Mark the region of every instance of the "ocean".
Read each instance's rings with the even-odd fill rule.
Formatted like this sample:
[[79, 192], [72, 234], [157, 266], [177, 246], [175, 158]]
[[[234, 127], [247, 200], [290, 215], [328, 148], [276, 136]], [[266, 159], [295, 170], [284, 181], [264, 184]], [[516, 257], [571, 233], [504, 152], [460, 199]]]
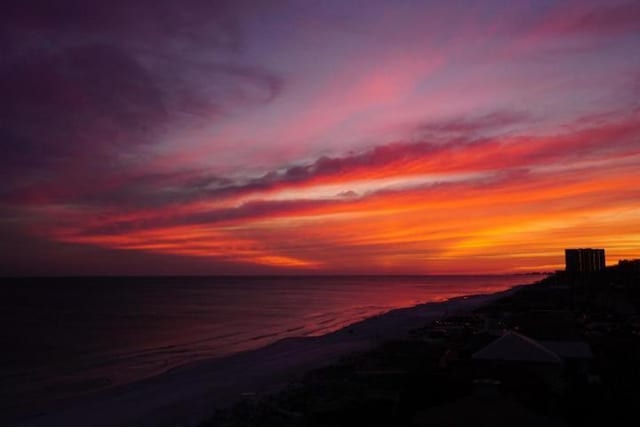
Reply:
[[0, 285], [0, 337], [4, 349], [0, 354], [0, 410], [59, 400], [157, 375], [172, 368], [203, 359], [215, 358], [261, 347], [286, 337], [323, 335], [363, 319], [397, 308], [464, 295], [491, 293], [540, 279], [532, 276], [506, 275], [502, 276], [453, 276], [237, 277], [183, 277], [11, 279]]

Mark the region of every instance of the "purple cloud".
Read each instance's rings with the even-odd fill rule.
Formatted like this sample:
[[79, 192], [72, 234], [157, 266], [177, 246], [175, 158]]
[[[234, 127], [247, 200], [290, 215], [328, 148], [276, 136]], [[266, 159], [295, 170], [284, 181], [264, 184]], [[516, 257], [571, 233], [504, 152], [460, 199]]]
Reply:
[[[0, 33], [0, 49], [8, 53], [0, 64], [0, 93], [4, 94], [0, 108], [0, 150], [2, 154], [0, 177], [0, 200], [26, 199], [49, 200], [94, 198], [95, 193], [105, 192], [139, 177], [141, 165], [149, 156], [149, 148], [161, 142], [170, 131], [212, 124], [227, 112], [270, 102], [282, 92], [282, 78], [257, 65], [245, 64], [234, 59], [244, 44], [239, 22], [240, 15], [253, 7], [250, 3], [194, 1], [190, 2], [111, 2], [107, 4], [65, 0], [58, 2], [37, 1], [8, 3], [3, 11]], [[122, 198], [136, 191], [123, 191]]]

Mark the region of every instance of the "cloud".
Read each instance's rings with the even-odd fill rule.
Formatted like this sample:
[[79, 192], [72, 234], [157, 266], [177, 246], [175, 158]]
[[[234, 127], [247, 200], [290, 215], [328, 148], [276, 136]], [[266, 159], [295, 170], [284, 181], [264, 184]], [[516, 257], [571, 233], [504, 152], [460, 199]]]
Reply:
[[[260, 220], [331, 214], [347, 214], [364, 210], [374, 211], [382, 199], [387, 206], [397, 199], [399, 206], [409, 203], [420, 205], [420, 199], [435, 201], [452, 195], [506, 188], [508, 183], [524, 183], [533, 179], [541, 185], [541, 176], [554, 177], [544, 181], [550, 192], [544, 197], [551, 197], [555, 178], [566, 183], [574, 180], [583, 181], [587, 170], [601, 170], [614, 163], [622, 174], [627, 160], [633, 164], [633, 156], [640, 156], [640, 147], [637, 143], [640, 130], [636, 120], [629, 119], [574, 130], [564, 134], [547, 136], [523, 136], [476, 141], [456, 142], [446, 146], [426, 143], [398, 143], [381, 146], [364, 152], [341, 157], [322, 157], [311, 163], [277, 170], [244, 182], [227, 177], [201, 175], [197, 173], [147, 176], [97, 196], [97, 200], [84, 200], [85, 205], [97, 210], [117, 213], [87, 221], [79, 217], [84, 227], [71, 226], [72, 233], [84, 235], [117, 235], [137, 231], [180, 226], [232, 227]], [[322, 198], [310, 198], [311, 194], [321, 185], [334, 182], [344, 188], [362, 181], [370, 183], [371, 191], [363, 194], [347, 191]], [[410, 186], [376, 186], [378, 178], [391, 176], [409, 180]], [[297, 187], [300, 192], [283, 199], [271, 197]], [[426, 181], [415, 180], [416, 175], [429, 173], [434, 177]], [[523, 194], [543, 192], [532, 187]], [[462, 174], [452, 181], [448, 174]], [[612, 186], [619, 186], [619, 182], [610, 181]], [[135, 201], [130, 207], [126, 200]], [[513, 201], [520, 197], [512, 194]]]
[[569, 31], [583, 32], [592, 34], [597, 33], [606, 33], [610, 34], [640, 31], [640, 4], [634, 1], [624, 3], [597, 7], [583, 14], [567, 27]]
[[[255, 6], [248, 2], [189, 0], [179, 2], [167, 0], [142, 0], [134, 3], [124, 0], [115, 0], [108, 3], [90, 3], [80, 0], [61, 0], [54, 3], [44, 0], [34, 0], [18, 1], [10, 0], [3, 3], [2, 32], [3, 38], [17, 40], [18, 35], [25, 36], [29, 39], [50, 39], [53, 43], [82, 42], [79, 38], [83, 38], [91, 43], [97, 40], [145, 46], [159, 41], [169, 45], [173, 43], [204, 43], [208, 46], [233, 50], [241, 48], [243, 41], [238, 21], [238, 14]], [[42, 42], [39, 47], [51, 45]]]
[[[11, 202], [89, 202], [100, 198], [122, 200], [148, 190], [146, 184], [157, 171], [146, 171], [144, 165], [153, 155], [154, 149], [170, 136], [215, 124], [220, 117], [272, 101], [283, 91], [283, 81], [280, 77], [258, 65], [246, 64], [236, 60], [243, 43], [239, 21], [243, 13], [254, 7], [250, 2], [235, 3], [199, 1], [185, 3], [168, 1], [135, 3], [120, 1], [104, 5], [65, 0], [58, 2], [32, 1], [29, 8], [22, 2], [9, 2], [1, 19], [0, 48], [7, 52], [0, 66], [0, 92], [4, 95], [0, 107], [0, 179], [0, 199]], [[135, 183], [142, 175], [144, 184]]]
[[133, 59], [116, 46], [94, 45], [73, 48], [3, 67], [0, 71], [0, 88], [4, 97], [0, 109], [4, 130], [21, 140], [22, 144], [6, 143], [5, 148], [9, 155], [8, 161], [22, 167], [28, 167], [31, 160], [41, 163], [53, 163], [76, 156], [86, 157], [107, 155], [113, 150], [151, 142], [153, 137], [152, 129], [157, 130], [167, 117], [160, 92], [147, 72]]
[[[638, 3], [486, 4], [472, 8], [449, 4], [394, 7], [373, 3], [365, 13], [352, 5], [337, 9], [330, 3], [293, 8], [252, 1], [123, 1], [95, 4], [77, 0], [7, 2], [0, 17], [0, 94], [0, 226], [55, 240], [103, 247], [186, 256], [211, 256], [216, 266], [229, 262], [292, 265], [347, 265], [355, 260], [370, 265], [423, 265], [424, 257], [477, 256], [522, 249], [520, 225], [531, 232], [559, 226], [550, 213], [578, 225], [580, 210], [613, 218], [637, 218], [622, 209], [632, 209], [634, 170], [640, 157], [636, 61], [627, 50], [638, 35]], [[617, 90], [631, 73], [635, 86], [622, 97]]]
[[475, 117], [461, 117], [435, 121], [427, 121], [416, 126], [416, 131], [420, 137], [425, 138], [442, 139], [449, 140], [453, 137], [476, 138], [491, 133], [503, 131], [515, 125], [530, 123], [532, 119], [529, 114], [523, 112], [511, 111], [497, 111]]
[[358, 197], [358, 193], [352, 190], [347, 190], [349, 191], [344, 191], [337, 194], [337, 197], [344, 198], [356, 198]]
[[[510, 135], [479, 139], [465, 138], [466, 132], [454, 135], [445, 144], [441, 139], [436, 143], [426, 141], [389, 143], [359, 152], [341, 156], [322, 156], [313, 161], [272, 170], [254, 178], [212, 175], [205, 170], [189, 170], [167, 174], [140, 174], [121, 177], [119, 182], [108, 181], [99, 185], [92, 181], [93, 191], [79, 191], [78, 196], [67, 201], [95, 206], [127, 206], [130, 200], [133, 208], [173, 206], [188, 203], [202, 203], [209, 201], [235, 200], [235, 204], [241, 203], [251, 197], [265, 197], [269, 194], [283, 190], [311, 188], [318, 185], [348, 183], [352, 181], [375, 180], [397, 177], [410, 177], [419, 175], [468, 174], [544, 166], [579, 160], [599, 160], [616, 159], [638, 152], [637, 136], [640, 132], [635, 115], [598, 121], [593, 127], [583, 121], [576, 121], [577, 128], [558, 135]], [[467, 129], [469, 134], [473, 135], [472, 129], [487, 129], [495, 123], [514, 122], [497, 115], [488, 115], [486, 122], [452, 121], [432, 127], [436, 129]], [[45, 192], [53, 197], [60, 192], [49, 186]], [[15, 196], [19, 199], [30, 194], [24, 191]], [[62, 191], [62, 196], [69, 194], [67, 189]]]

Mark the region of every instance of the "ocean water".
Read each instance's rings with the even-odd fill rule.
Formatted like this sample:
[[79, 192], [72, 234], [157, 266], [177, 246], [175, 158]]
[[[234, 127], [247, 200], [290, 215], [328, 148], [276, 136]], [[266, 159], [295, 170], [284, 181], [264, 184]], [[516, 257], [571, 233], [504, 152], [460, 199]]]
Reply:
[[538, 279], [538, 277], [510, 276], [294, 277], [212, 277], [15, 279], [0, 285], [0, 339], [3, 343], [0, 355], [0, 410], [42, 401], [53, 401], [145, 378], [194, 361], [225, 356], [241, 351], [258, 348], [285, 337], [322, 335], [363, 319], [397, 308], [464, 295], [496, 292]]

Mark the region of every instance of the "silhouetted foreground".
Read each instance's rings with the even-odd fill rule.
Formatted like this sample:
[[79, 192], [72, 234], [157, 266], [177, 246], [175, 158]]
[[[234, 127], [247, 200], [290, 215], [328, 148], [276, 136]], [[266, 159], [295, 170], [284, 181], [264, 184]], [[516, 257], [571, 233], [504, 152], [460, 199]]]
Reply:
[[204, 426], [348, 426], [363, 425], [408, 426], [483, 426], [626, 425], [624, 419], [634, 419], [640, 397], [640, 281], [640, 262], [634, 261], [568, 281], [562, 272], [467, 314], [446, 317], [413, 330], [409, 339], [390, 341], [374, 350], [345, 357], [338, 363], [308, 373], [279, 393], [260, 399], [250, 397], [230, 408], [218, 411]]

